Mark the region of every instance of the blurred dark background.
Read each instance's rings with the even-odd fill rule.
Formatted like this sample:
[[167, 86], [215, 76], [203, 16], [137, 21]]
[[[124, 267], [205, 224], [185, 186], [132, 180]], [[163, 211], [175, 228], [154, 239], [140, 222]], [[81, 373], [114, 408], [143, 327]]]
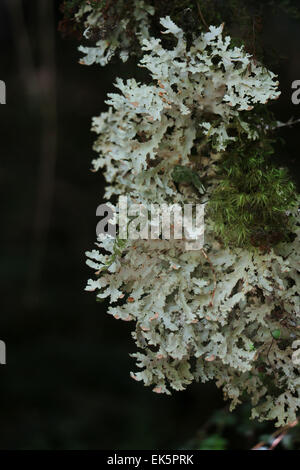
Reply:
[[[0, 338], [7, 344], [7, 365], [0, 367], [0, 449], [175, 449], [187, 446], [218, 409], [224, 420], [230, 419], [221, 394], [213, 384], [194, 384], [185, 391], [169, 397], [157, 395], [130, 378], [129, 372], [135, 368], [129, 354], [136, 348], [130, 336], [130, 325], [117, 321], [105, 314], [106, 304], [96, 303], [95, 296], [84, 291], [86, 280], [93, 274], [85, 265], [85, 251], [94, 248], [96, 220], [95, 209], [102, 201], [104, 181], [101, 175], [89, 172], [94, 137], [90, 131], [91, 118], [105, 109], [105, 95], [112, 90], [115, 76], [129, 77], [137, 74], [134, 63], [122, 65], [117, 61], [103, 69], [99, 66], [85, 67], [78, 64], [79, 55], [76, 41], [63, 39], [57, 29], [60, 16], [58, 0], [0, 0], [0, 79], [7, 83], [7, 104], [1, 107], [1, 156], [0, 173], [2, 194], [1, 255], [1, 297]], [[277, 118], [285, 122], [292, 116], [300, 119], [300, 108], [291, 103], [291, 82], [300, 78], [300, 23], [287, 17], [271, 17], [265, 27], [265, 42], [283, 59], [274, 67], [280, 78], [282, 96], [274, 108]], [[300, 124], [280, 132], [286, 141], [285, 151], [278, 156], [279, 164], [289, 166], [294, 179], [299, 168], [298, 149]], [[244, 408], [228, 435], [231, 449], [255, 444], [260, 429], [248, 429], [246, 441], [237, 430], [238, 423], [249, 419]], [[272, 426], [266, 426], [263, 431], [271, 430]]]

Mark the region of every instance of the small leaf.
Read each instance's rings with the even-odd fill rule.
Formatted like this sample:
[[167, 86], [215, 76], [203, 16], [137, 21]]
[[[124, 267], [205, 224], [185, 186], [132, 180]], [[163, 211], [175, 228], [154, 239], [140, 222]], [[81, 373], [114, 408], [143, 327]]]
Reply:
[[275, 340], [276, 340], [280, 339], [281, 335], [281, 331], [278, 329], [276, 329], [272, 331], [272, 335]]
[[214, 434], [201, 441], [198, 449], [201, 450], [225, 450], [227, 445], [227, 440], [221, 436], [217, 434]]

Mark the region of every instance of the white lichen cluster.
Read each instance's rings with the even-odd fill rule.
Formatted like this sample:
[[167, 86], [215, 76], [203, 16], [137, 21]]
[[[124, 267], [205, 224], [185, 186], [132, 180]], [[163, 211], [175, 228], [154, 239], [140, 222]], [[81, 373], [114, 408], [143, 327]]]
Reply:
[[[99, 249], [87, 253], [89, 266], [97, 272], [97, 278], [88, 282], [87, 290], [96, 291], [99, 298], [111, 298], [108, 312], [116, 318], [135, 323], [134, 339], [138, 348], [135, 356], [139, 371], [131, 374], [133, 378], [153, 387], [156, 393], [169, 393], [173, 390], [181, 390], [195, 380], [214, 380], [235, 406], [246, 398], [253, 403], [253, 418], [277, 420], [277, 426], [293, 420], [300, 405], [299, 343], [300, 325], [299, 298], [299, 233], [295, 233], [294, 242], [284, 243], [264, 254], [257, 251], [224, 248], [214, 235], [212, 222], [207, 217], [204, 249], [197, 251], [186, 251], [184, 240], [128, 240], [125, 244], [106, 236], [97, 242]], [[245, 139], [258, 139], [257, 129], [242, 118], [241, 112], [250, 112], [256, 103], [264, 103], [279, 96], [274, 74], [254, 62], [242, 48], [231, 47], [229, 37], [222, 37], [222, 27], [211, 27], [188, 48], [182, 31], [168, 17], [161, 21], [166, 33], [172, 33], [179, 41], [173, 50], [164, 49], [159, 39], [143, 38], [143, 49], [146, 53], [139, 64], [149, 70], [154, 83], [145, 86], [133, 80], [116, 82], [122, 94], [109, 94], [109, 110], [93, 120], [93, 130], [99, 134], [94, 148], [100, 155], [93, 161], [94, 169], [104, 168], [108, 184], [106, 196], [125, 194], [132, 200], [145, 204], [167, 202], [203, 202], [214, 188], [215, 164], [234, 137], [230, 131], [233, 122], [237, 121]], [[193, 188], [177, 187], [172, 178], [172, 170], [176, 164], [201, 169], [210, 180], [204, 197]], [[204, 156], [201, 150], [207, 143], [212, 151]]]
[[143, 195], [158, 202], [168, 197], [176, 197], [170, 175], [170, 170], [175, 164], [191, 165], [190, 157], [192, 149], [202, 137], [206, 143], [211, 143], [216, 152], [225, 150], [228, 143], [237, 138], [229, 134], [234, 119], [239, 121], [241, 131], [245, 133], [245, 138], [254, 139], [258, 137], [257, 130], [241, 119], [240, 112], [244, 110], [251, 111], [254, 104], [266, 102], [279, 96], [274, 74], [253, 62], [250, 56], [241, 48], [230, 48], [230, 38], [221, 36], [223, 27], [211, 27], [209, 32], [201, 35], [188, 51], [183, 32], [169, 19], [160, 20], [165, 29], [164, 33], [172, 33], [178, 40], [177, 46], [171, 51], [163, 48], [159, 39], [144, 39], [142, 49], [147, 52], [141, 60], [140, 65], [148, 69], [154, 81], [154, 85], [143, 85], [132, 79], [124, 83], [120, 78], [115, 84], [123, 94], [110, 94], [107, 104], [111, 105], [108, 111], [93, 119], [93, 130], [100, 135], [93, 148], [99, 153], [99, 157], [93, 161], [94, 169], [105, 168], [106, 179], [109, 184], [106, 194], [108, 198], [113, 194], [133, 193], [138, 199]]
[[[103, 17], [103, 12], [94, 8], [91, 4], [87, 3], [81, 6], [75, 17], [78, 22], [83, 22], [85, 26], [85, 30], [84, 34], [88, 39], [91, 32], [95, 27], [103, 30], [103, 34], [108, 33], [108, 38], [103, 39], [101, 38], [97, 40], [95, 46], [91, 47], [80, 46], [79, 50], [84, 54], [81, 64], [90, 65], [94, 63], [99, 64], [102, 66], [106, 65], [117, 52], [123, 62], [126, 62], [129, 56], [129, 51], [132, 47], [133, 41], [138, 41], [149, 36], [149, 16], [154, 15], [154, 9], [142, 0], [136, 0], [129, 15], [119, 21], [110, 25], [109, 22], [104, 22]], [[116, 13], [127, 8], [125, 0], [114, 0], [113, 7]], [[130, 20], [134, 23], [134, 36], [128, 34], [127, 28]]]

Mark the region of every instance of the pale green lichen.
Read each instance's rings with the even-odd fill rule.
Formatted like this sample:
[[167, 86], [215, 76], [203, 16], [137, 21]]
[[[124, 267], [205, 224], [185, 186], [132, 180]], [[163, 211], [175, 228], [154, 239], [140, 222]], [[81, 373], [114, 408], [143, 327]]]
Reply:
[[[84, 54], [84, 58], [81, 60], [81, 64], [90, 65], [94, 63], [105, 66], [117, 52], [122, 61], [126, 62], [129, 55], [129, 51], [132, 47], [132, 37], [133, 33], [128, 34], [128, 25], [131, 19], [134, 23], [134, 32], [135, 40], [139, 41], [149, 35], [149, 23], [148, 18], [154, 14], [154, 8], [145, 3], [144, 0], [137, 0], [133, 3], [132, 10], [129, 16], [124, 17], [110, 25], [103, 21], [103, 13], [101, 9], [96, 9], [90, 4], [85, 4], [80, 7], [75, 17], [78, 22], [84, 22], [85, 26], [84, 36], [88, 38], [93, 28], [97, 28], [101, 33], [101, 29], [110, 29], [108, 39], [99, 39], [94, 46], [80, 46], [79, 50]], [[126, 4], [124, 7], [124, 0], [115, 0], [113, 7], [117, 15], [118, 11], [126, 8]]]
[[[225, 248], [214, 232], [212, 221], [207, 217], [204, 249], [197, 251], [186, 251], [184, 240], [130, 240], [116, 253], [116, 240], [110, 237], [99, 237], [98, 246], [106, 251], [106, 256], [97, 250], [87, 253], [89, 264], [97, 273], [96, 279], [88, 282], [87, 290], [96, 291], [99, 298], [111, 298], [108, 313], [116, 318], [135, 323], [134, 339], [139, 350], [134, 355], [139, 371], [132, 374], [133, 378], [153, 387], [156, 393], [166, 393], [183, 389], [195, 380], [214, 380], [232, 402], [232, 408], [248, 397], [253, 406], [252, 416], [261, 419], [276, 419], [278, 426], [295, 419], [300, 403], [300, 384], [298, 355], [300, 318], [299, 305], [299, 221], [294, 230], [293, 241], [280, 244], [264, 253], [254, 249]], [[100, 155], [93, 161], [94, 169], [104, 168], [108, 186], [105, 196], [127, 194], [130, 202], [141, 202], [147, 207], [153, 202], [201, 203], [216, 189], [215, 169], [222, 154], [237, 137], [229, 132], [234, 122], [239, 122], [245, 139], [253, 140], [259, 137], [258, 129], [245, 120], [245, 111], [251, 113], [256, 103], [264, 103], [279, 96], [274, 75], [253, 61], [243, 48], [230, 47], [230, 38], [222, 36], [222, 27], [212, 27], [188, 48], [182, 31], [168, 17], [161, 21], [166, 33], [172, 33], [179, 41], [174, 49], [164, 49], [158, 39], [149, 38], [143, 39], [143, 48], [146, 53], [140, 63], [150, 71], [154, 84], [142, 85], [133, 80], [116, 82], [122, 94], [109, 94], [109, 110], [93, 120], [93, 130], [99, 134], [94, 148]], [[179, 164], [197, 172], [205, 181], [206, 194], [202, 194], [192, 185], [176, 187], [173, 172]]]

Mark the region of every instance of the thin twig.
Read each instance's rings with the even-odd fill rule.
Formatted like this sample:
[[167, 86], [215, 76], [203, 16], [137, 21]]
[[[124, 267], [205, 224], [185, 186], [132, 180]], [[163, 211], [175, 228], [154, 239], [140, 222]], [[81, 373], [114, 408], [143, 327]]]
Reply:
[[[297, 418], [296, 420], [288, 424], [272, 434], [271, 437], [274, 438], [273, 442], [267, 450], [274, 450], [282, 440], [288, 432], [291, 429], [299, 424], [299, 420], [300, 418]], [[252, 450], [258, 450], [262, 447], [266, 447], [266, 442], [260, 442], [253, 447]]]
[[255, 15], [252, 20], [252, 24], [253, 38], [252, 43], [253, 51], [253, 55], [252, 53], [254, 61], [256, 64], [256, 43], [255, 26]]
[[199, 14], [201, 19], [203, 23], [207, 29], [208, 30], [209, 30], [209, 26], [207, 24], [203, 15], [200, 7], [199, 0], [196, 0], [196, 2]]
[[273, 338], [268, 349], [267, 355], [267, 359], [271, 368], [274, 370], [273, 366], [270, 360], [269, 355], [270, 352], [274, 342], [274, 340]]
[[300, 119], [295, 119], [295, 121], [293, 117], [292, 117], [285, 123], [278, 121], [276, 126], [273, 127], [273, 129], [284, 127], [289, 127], [298, 123], [300, 123]]

